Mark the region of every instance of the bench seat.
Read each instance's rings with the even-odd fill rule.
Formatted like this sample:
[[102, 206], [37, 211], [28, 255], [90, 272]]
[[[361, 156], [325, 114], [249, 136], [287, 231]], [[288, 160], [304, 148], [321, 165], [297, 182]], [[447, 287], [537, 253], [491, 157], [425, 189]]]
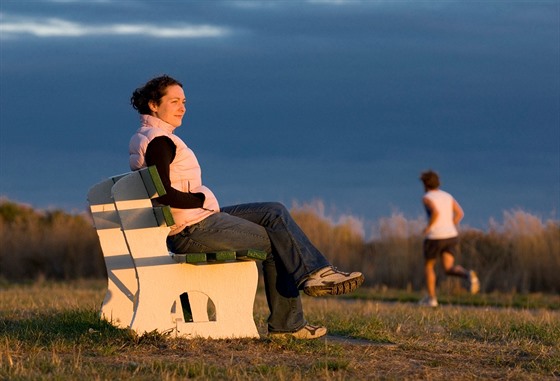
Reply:
[[210, 263], [220, 263], [241, 260], [262, 260], [266, 259], [266, 252], [250, 249], [249, 250], [231, 251], [223, 251], [204, 253], [171, 254], [174, 260], [179, 263], [199, 264]]

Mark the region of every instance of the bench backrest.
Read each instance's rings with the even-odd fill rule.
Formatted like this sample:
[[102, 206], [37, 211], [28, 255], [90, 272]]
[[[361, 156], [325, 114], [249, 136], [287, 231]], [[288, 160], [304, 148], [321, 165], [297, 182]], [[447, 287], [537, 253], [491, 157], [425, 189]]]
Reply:
[[117, 175], [103, 181], [90, 188], [87, 197], [93, 221], [99, 240], [105, 262], [108, 280], [108, 288], [101, 307], [101, 317], [120, 327], [126, 327], [131, 323], [134, 302], [138, 288], [138, 283], [134, 264], [121, 228], [120, 219], [111, 195], [112, 186], [125, 175]]
[[[141, 258], [162, 256], [162, 252], [169, 257], [165, 241], [170, 229], [174, 222], [169, 206], [154, 206], [151, 199], [164, 195], [166, 191], [154, 166], [127, 174], [112, 187], [112, 198], [119, 216], [121, 226], [130, 252], [138, 267]], [[146, 246], [152, 249], [146, 251]]]

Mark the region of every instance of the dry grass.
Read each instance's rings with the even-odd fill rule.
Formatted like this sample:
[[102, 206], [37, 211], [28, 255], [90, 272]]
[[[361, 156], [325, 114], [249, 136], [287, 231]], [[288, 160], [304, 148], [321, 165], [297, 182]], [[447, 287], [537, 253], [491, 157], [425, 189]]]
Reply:
[[[437, 380], [460, 379], [525, 379], [529, 380], [558, 379], [560, 375], [560, 311], [545, 308], [523, 309], [449, 305], [436, 309], [419, 308], [414, 303], [380, 302], [371, 299], [351, 300], [340, 298], [303, 298], [306, 315], [310, 322], [325, 324], [333, 336], [314, 341], [224, 340], [220, 341], [169, 339], [155, 333], [137, 338], [123, 330], [118, 330], [97, 319], [97, 311], [104, 294], [104, 282], [51, 283], [27, 285], [4, 285], [0, 292], [0, 380], [53, 379], [107, 380], [112, 379], [163, 380], [195, 379], [202, 380], [309, 380], [426, 379]], [[265, 332], [267, 311], [263, 293], [258, 292], [255, 310], [255, 318], [260, 331]], [[339, 337], [354, 337], [355, 341], [343, 341]], [[551, 297], [555, 304], [559, 297]]]
[[[292, 207], [292, 215], [316, 246], [336, 265], [344, 269], [363, 271], [368, 286], [386, 286], [392, 288], [420, 290], [423, 286], [422, 230], [426, 223], [423, 217], [411, 219], [397, 212], [388, 217], [381, 218], [374, 226], [373, 239], [369, 241], [364, 240], [363, 224], [350, 216], [339, 219], [328, 216], [321, 202]], [[530, 293], [539, 292], [556, 293], [560, 291], [560, 222], [556, 220], [546, 220], [521, 210], [504, 211], [502, 221], [491, 220], [487, 232], [463, 226], [460, 236], [460, 249], [455, 262], [467, 268], [476, 270], [481, 280], [481, 292], [519, 292]], [[445, 278], [441, 268], [437, 268], [439, 280]]]
[[[310, 204], [294, 205], [291, 210], [293, 216], [312, 241], [334, 265], [346, 270], [358, 270], [364, 273], [367, 287], [384, 286], [392, 288], [421, 290], [423, 286], [421, 230], [425, 223], [425, 218], [410, 219], [399, 213], [380, 219], [375, 225], [374, 240], [364, 239], [364, 223], [352, 216], [333, 217], [327, 214], [321, 201]], [[15, 281], [45, 279], [66, 280], [88, 278], [105, 278], [106, 274], [103, 258], [96, 233], [86, 215], [69, 215], [60, 211], [36, 211], [31, 208], [0, 199], [0, 279]], [[481, 280], [483, 292], [534, 292], [560, 293], [560, 223], [556, 220], [547, 220], [520, 210], [504, 211], [503, 222], [490, 221], [490, 228], [485, 232], [465, 227], [462, 231], [460, 252], [457, 256], [457, 263], [476, 270]]]

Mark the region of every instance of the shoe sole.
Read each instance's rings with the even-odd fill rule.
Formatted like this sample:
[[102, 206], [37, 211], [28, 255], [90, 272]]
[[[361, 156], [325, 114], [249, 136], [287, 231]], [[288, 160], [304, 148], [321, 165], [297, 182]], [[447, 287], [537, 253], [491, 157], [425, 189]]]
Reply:
[[478, 293], [480, 289], [480, 282], [478, 278], [475, 273], [475, 275], [474, 277], [470, 277], [468, 281], [468, 287], [467, 287], [470, 293], [473, 294], [473, 295]]
[[323, 334], [310, 337], [306, 337], [296, 336], [291, 333], [287, 333], [279, 334], [278, 333], [274, 334], [269, 334], [269, 338], [279, 340], [287, 340], [291, 339], [296, 340], [312, 340], [320, 338], [326, 336], [326, 332]]
[[303, 290], [305, 294], [314, 297], [326, 296], [331, 295], [341, 295], [350, 293], [354, 291], [361, 286], [364, 281], [364, 276], [363, 275], [337, 284], [331, 285], [326, 285], [305, 287]]
[[317, 339], [323, 337], [327, 334], [327, 330], [325, 329], [323, 333], [318, 333], [314, 335], [311, 335], [307, 336], [304, 334], [298, 335], [298, 332], [274, 333], [269, 333], [269, 337], [272, 339], [279, 339], [283, 340], [287, 339], [308, 340], [312, 340]]
[[472, 283], [470, 287], [470, 293], [473, 294], [473, 295], [478, 293], [480, 289], [480, 287], [478, 283]]

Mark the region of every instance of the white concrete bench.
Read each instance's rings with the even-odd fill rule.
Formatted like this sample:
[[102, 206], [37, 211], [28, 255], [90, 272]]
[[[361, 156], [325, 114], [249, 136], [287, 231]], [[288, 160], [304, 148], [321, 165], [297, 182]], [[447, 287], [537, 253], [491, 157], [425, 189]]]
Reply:
[[88, 193], [88, 200], [94, 223], [98, 236], [105, 261], [108, 279], [107, 291], [101, 309], [102, 318], [121, 328], [129, 328], [132, 320], [134, 308], [134, 302], [138, 289], [138, 284], [135, 267], [123, 234], [118, 214], [111, 196], [111, 190], [114, 183], [124, 175], [109, 178], [93, 186]]
[[185, 254], [169, 254], [166, 244], [166, 238], [173, 222], [169, 207], [154, 207], [151, 199], [166, 194], [154, 166], [142, 170], [110, 178], [92, 187], [87, 196], [105, 260], [108, 276], [108, 290], [101, 308], [101, 317], [120, 327], [129, 328], [140, 334], [155, 331], [181, 337], [228, 338], [259, 337], [253, 317], [253, 308], [258, 279], [258, 274], [255, 261], [265, 259], [266, 253], [254, 250]]

